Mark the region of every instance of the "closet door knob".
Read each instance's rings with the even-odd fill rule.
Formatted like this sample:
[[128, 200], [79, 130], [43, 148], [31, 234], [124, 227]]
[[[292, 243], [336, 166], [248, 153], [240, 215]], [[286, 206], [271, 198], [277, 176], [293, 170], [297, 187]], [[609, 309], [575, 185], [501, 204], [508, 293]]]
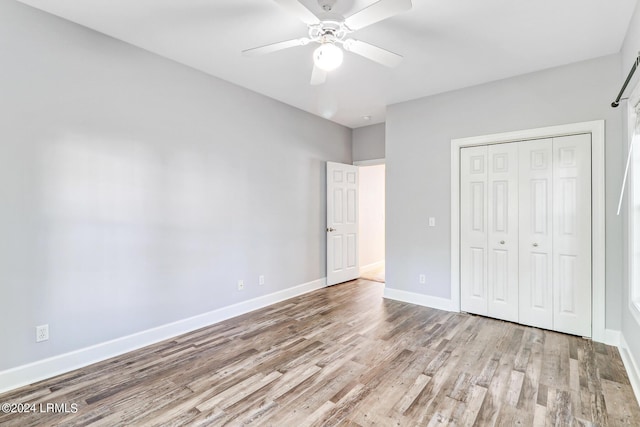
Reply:
[[538, 244], [537, 243], [533, 243], [533, 247], [538, 247]]
[[503, 241], [502, 239], [500, 242], [501, 245], [504, 245], [505, 243], [504, 239]]

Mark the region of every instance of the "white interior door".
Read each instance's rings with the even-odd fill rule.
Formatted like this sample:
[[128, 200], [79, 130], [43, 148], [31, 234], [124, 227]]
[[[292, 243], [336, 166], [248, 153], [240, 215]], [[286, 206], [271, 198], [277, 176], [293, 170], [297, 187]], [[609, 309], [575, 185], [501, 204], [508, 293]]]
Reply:
[[553, 168], [554, 198], [553, 249], [554, 330], [587, 337], [591, 336], [591, 168], [591, 135], [583, 134], [553, 139]]
[[488, 251], [487, 287], [488, 291], [488, 316], [514, 322], [518, 321], [518, 172], [518, 143], [507, 143], [488, 146], [488, 182], [487, 186], [488, 194], [488, 241], [487, 245]]
[[331, 162], [327, 162], [327, 226], [326, 230], [327, 240], [327, 286], [355, 279], [359, 276], [358, 235], [358, 170], [356, 166]]
[[520, 143], [520, 212], [520, 261], [520, 323], [588, 337], [591, 333], [591, 154], [590, 134], [579, 135], [524, 142]]
[[592, 289], [591, 270], [591, 134], [583, 134], [563, 137], [463, 148], [460, 153], [460, 257], [461, 310], [465, 311], [586, 337], [591, 336]]
[[521, 207], [519, 213], [519, 285], [520, 289], [519, 306], [519, 323], [553, 330], [553, 187], [552, 138], [522, 142], [519, 147], [519, 194]]
[[461, 177], [460, 200], [460, 240], [461, 310], [468, 312], [488, 316], [487, 264], [487, 245], [488, 241], [487, 224], [487, 162], [488, 146], [461, 148], [460, 158], [461, 165], [460, 170]]

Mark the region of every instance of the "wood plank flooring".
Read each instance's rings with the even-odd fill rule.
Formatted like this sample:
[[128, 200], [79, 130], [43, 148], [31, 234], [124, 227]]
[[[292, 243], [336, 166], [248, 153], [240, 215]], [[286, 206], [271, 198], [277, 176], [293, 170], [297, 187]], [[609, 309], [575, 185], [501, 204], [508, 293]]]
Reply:
[[617, 349], [580, 338], [470, 315], [450, 313], [382, 299], [383, 284], [359, 280], [317, 291], [42, 382], [0, 396], [0, 403], [67, 404], [68, 413], [76, 403], [76, 413], [0, 414], [1, 426], [162, 426], [195, 425], [319, 426], [495, 426], [640, 426], [640, 412]]
[[385, 283], [385, 266], [384, 262], [380, 264], [372, 267], [369, 267], [365, 269], [361, 269], [360, 279]]

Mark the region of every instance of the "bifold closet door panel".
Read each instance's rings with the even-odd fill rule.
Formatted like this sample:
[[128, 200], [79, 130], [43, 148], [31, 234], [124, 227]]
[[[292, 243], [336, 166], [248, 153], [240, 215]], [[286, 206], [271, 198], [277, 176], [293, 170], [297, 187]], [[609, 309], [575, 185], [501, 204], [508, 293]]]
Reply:
[[519, 195], [520, 199], [519, 224], [519, 323], [553, 330], [553, 139], [541, 139], [519, 143]]
[[553, 256], [554, 320], [553, 330], [587, 337], [591, 337], [591, 299], [592, 295], [591, 270], [591, 134], [553, 138], [554, 177], [554, 217], [553, 232], [554, 252]]
[[488, 262], [487, 266], [488, 316], [518, 323], [518, 181], [518, 143], [506, 143], [488, 146], [488, 180], [487, 184], [488, 194], [488, 241], [487, 246]]
[[467, 312], [483, 315], [488, 315], [487, 268], [487, 159], [488, 146], [461, 148], [460, 157], [461, 164], [460, 173], [460, 254], [461, 310]]

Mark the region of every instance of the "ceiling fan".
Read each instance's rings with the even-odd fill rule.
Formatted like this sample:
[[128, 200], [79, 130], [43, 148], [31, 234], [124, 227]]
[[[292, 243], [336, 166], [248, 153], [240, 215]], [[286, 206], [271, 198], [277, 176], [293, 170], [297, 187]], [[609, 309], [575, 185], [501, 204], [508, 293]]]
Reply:
[[380, 0], [346, 18], [331, 13], [337, 0], [317, 0], [322, 9], [327, 13], [327, 19], [320, 19], [306, 7], [297, 0], [273, 0], [296, 16], [308, 26], [308, 37], [304, 37], [270, 44], [241, 51], [246, 56], [254, 56], [269, 53], [288, 48], [315, 43], [321, 44], [313, 53], [314, 64], [311, 80], [311, 85], [318, 85], [324, 83], [328, 72], [340, 66], [343, 59], [343, 52], [339, 45], [345, 50], [359, 55], [388, 67], [395, 67], [401, 62], [402, 56], [398, 54], [362, 41], [347, 37], [348, 34], [412, 8], [412, 0]]

